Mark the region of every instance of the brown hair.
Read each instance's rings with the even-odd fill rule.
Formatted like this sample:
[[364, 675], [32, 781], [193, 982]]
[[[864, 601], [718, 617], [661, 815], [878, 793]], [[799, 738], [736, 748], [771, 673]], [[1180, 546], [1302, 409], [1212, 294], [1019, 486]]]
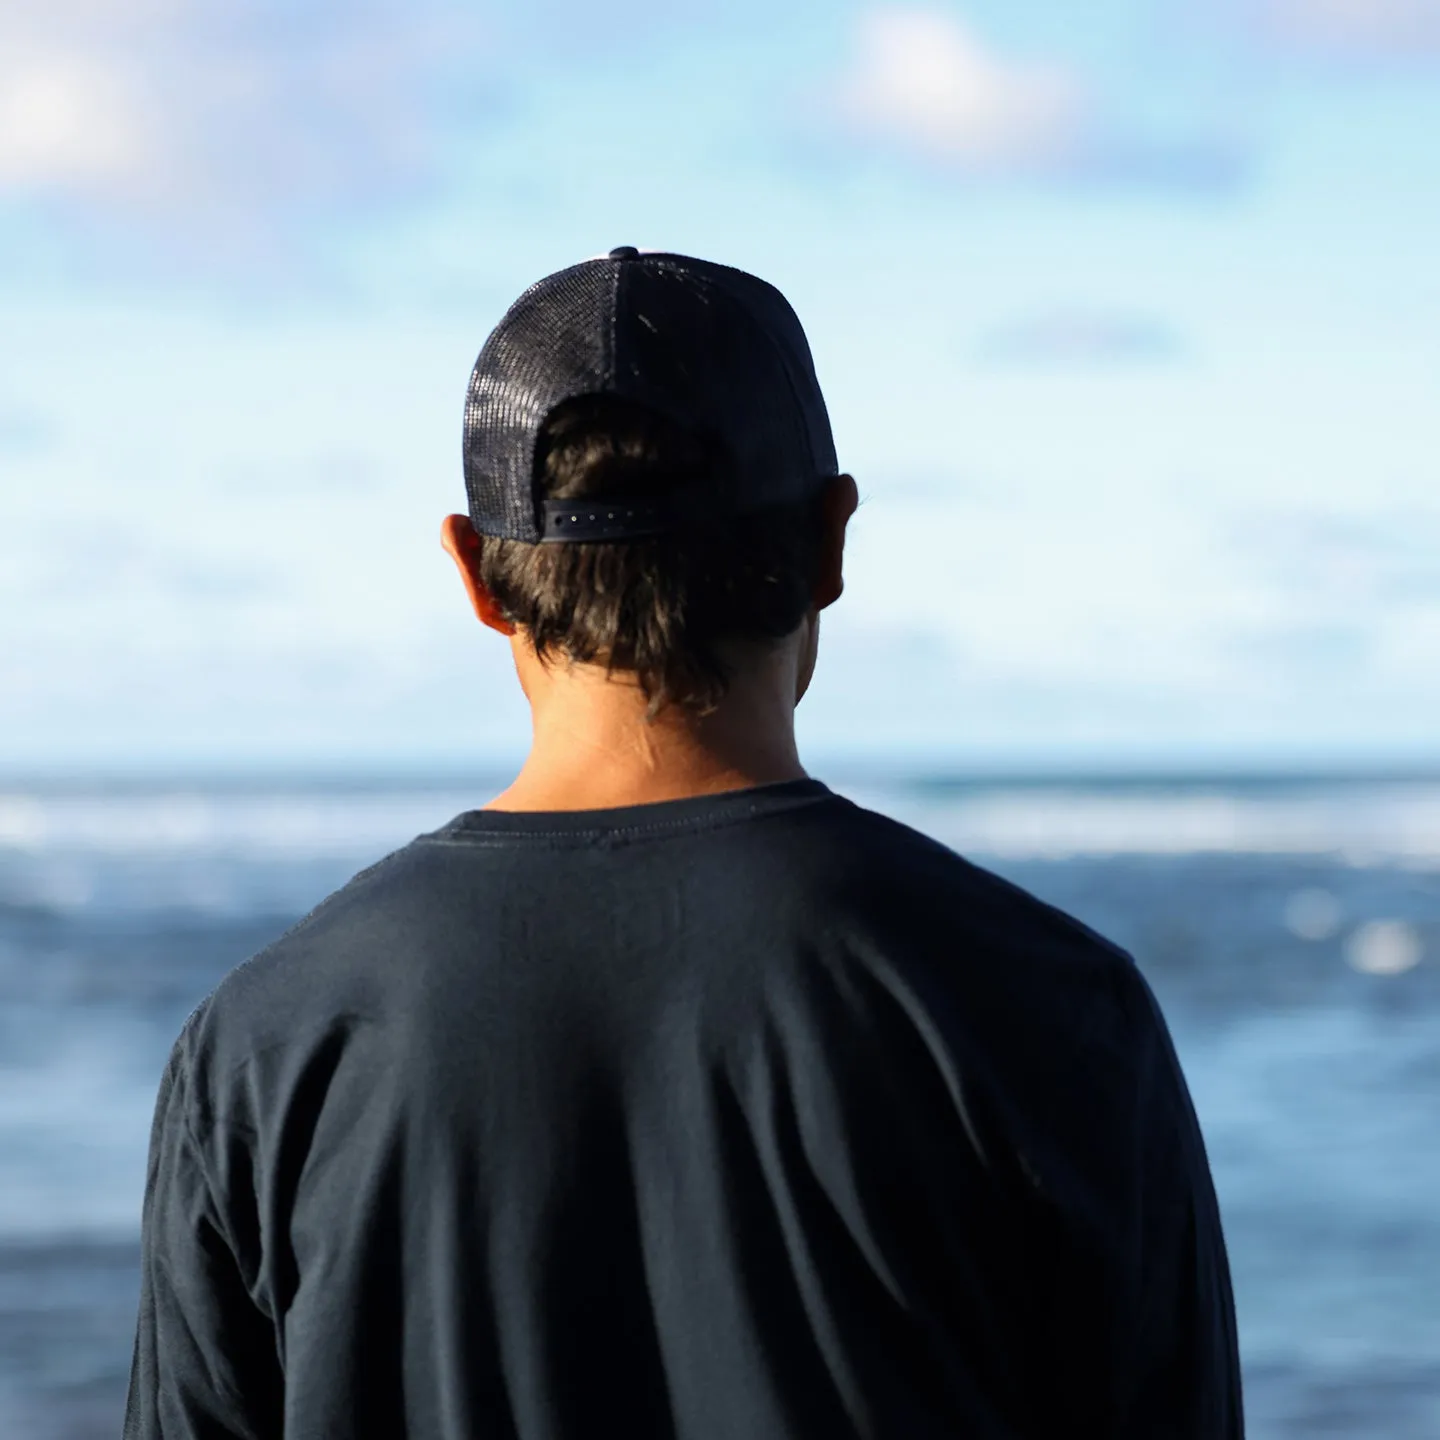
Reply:
[[[608, 673], [631, 672], [649, 702], [650, 718], [672, 703], [704, 715], [716, 709], [732, 677], [729, 642], [772, 642], [793, 632], [811, 604], [823, 536], [819, 498], [622, 542], [527, 543], [484, 536], [478, 575], [507, 619], [525, 630], [540, 657], [604, 663]], [[668, 494], [679, 486], [723, 487], [728, 458], [721, 446], [640, 405], [605, 395], [569, 400], [548, 417], [537, 446], [536, 473], [540, 494], [552, 499], [649, 498]]]

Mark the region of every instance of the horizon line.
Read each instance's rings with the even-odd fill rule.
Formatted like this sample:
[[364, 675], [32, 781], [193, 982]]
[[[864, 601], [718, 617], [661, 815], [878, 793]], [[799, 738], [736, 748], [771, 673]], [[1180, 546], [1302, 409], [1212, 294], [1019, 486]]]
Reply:
[[[1288, 788], [1440, 783], [1440, 758], [1312, 760], [1288, 763], [1258, 759], [1120, 764], [1075, 759], [1007, 763], [918, 757], [914, 760], [839, 755], [810, 764], [811, 775], [835, 786], [866, 785], [933, 792], [990, 789], [1092, 788], [1121, 790], [1273, 787]], [[10, 766], [0, 768], [0, 792], [69, 793], [212, 791], [325, 791], [342, 792], [459, 789], [503, 784], [514, 775], [519, 763], [430, 761], [396, 762], [276, 760], [272, 762]]]

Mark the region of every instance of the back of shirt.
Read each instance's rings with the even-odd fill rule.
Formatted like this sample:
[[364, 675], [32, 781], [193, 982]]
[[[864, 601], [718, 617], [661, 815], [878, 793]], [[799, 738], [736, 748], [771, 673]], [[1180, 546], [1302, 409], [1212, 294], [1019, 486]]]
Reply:
[[146, 1193], [143, 1288], [126, 1436], [569, 1440], [611, 1434], [696, 1440], [1092, 1436], [1229, 1440], [1242, 1432], [1232, 1300], [1222, 1235], [1201, 1139], [1163, 1022], [1130, 959], [1079, 925], [909, 829], [804, 782], [607, 812], [469, 813], [363, 873], [276, 944], [232, 974], [187, 1023], [161, 1085]]

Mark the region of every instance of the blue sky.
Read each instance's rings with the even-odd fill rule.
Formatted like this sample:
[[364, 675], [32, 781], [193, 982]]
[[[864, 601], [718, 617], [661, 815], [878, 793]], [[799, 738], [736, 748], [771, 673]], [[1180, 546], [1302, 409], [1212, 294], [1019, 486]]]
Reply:
[[1112, 0], [914, 5], [643, 3], [187, 3], [183, 0], [0, 0], [0, 715], [0, 763], [10, 767], [304, 763], [477, 764], [519, 752], [527, 730], [504, 647], [472, 623], [435, 539], [441, 514], [461, 506], [458, 420], [469, 364], [507, 302], [538, 275], [621, 242], [701, 253], [755, 270], [784, 288], [807, 324], [843, 460], [862, 484], [845, 599], [826, 619], [823, 667], [800, 723], [813, 756], [896, 755], [961, 764], [1212, 764], [1433, 758], [1440, 739], [1440, 0]]

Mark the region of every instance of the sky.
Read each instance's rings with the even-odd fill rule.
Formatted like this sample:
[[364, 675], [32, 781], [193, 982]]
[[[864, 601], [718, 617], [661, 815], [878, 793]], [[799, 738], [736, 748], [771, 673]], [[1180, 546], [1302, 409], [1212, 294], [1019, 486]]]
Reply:
[[459, 423], [469, 366], [511, 298], [543, 274], [621, 243], [699, 254], [754, 270], [785, 290], [808, 330], [843, 462], [861, 484], [843, 600], [825, 616], [820, 672], [798, 715], [806, 754], [975, 767], [1087, 768], [1426, 763], [1440, 752], [1440, 0], [977, 0], [923, 5], [508, 1], [0, 0], [0, 769], [473, 767], [522, 754], [528, 725], [504, 643], [475, 624], [437, 540], [440, 517], [463, 506]]

